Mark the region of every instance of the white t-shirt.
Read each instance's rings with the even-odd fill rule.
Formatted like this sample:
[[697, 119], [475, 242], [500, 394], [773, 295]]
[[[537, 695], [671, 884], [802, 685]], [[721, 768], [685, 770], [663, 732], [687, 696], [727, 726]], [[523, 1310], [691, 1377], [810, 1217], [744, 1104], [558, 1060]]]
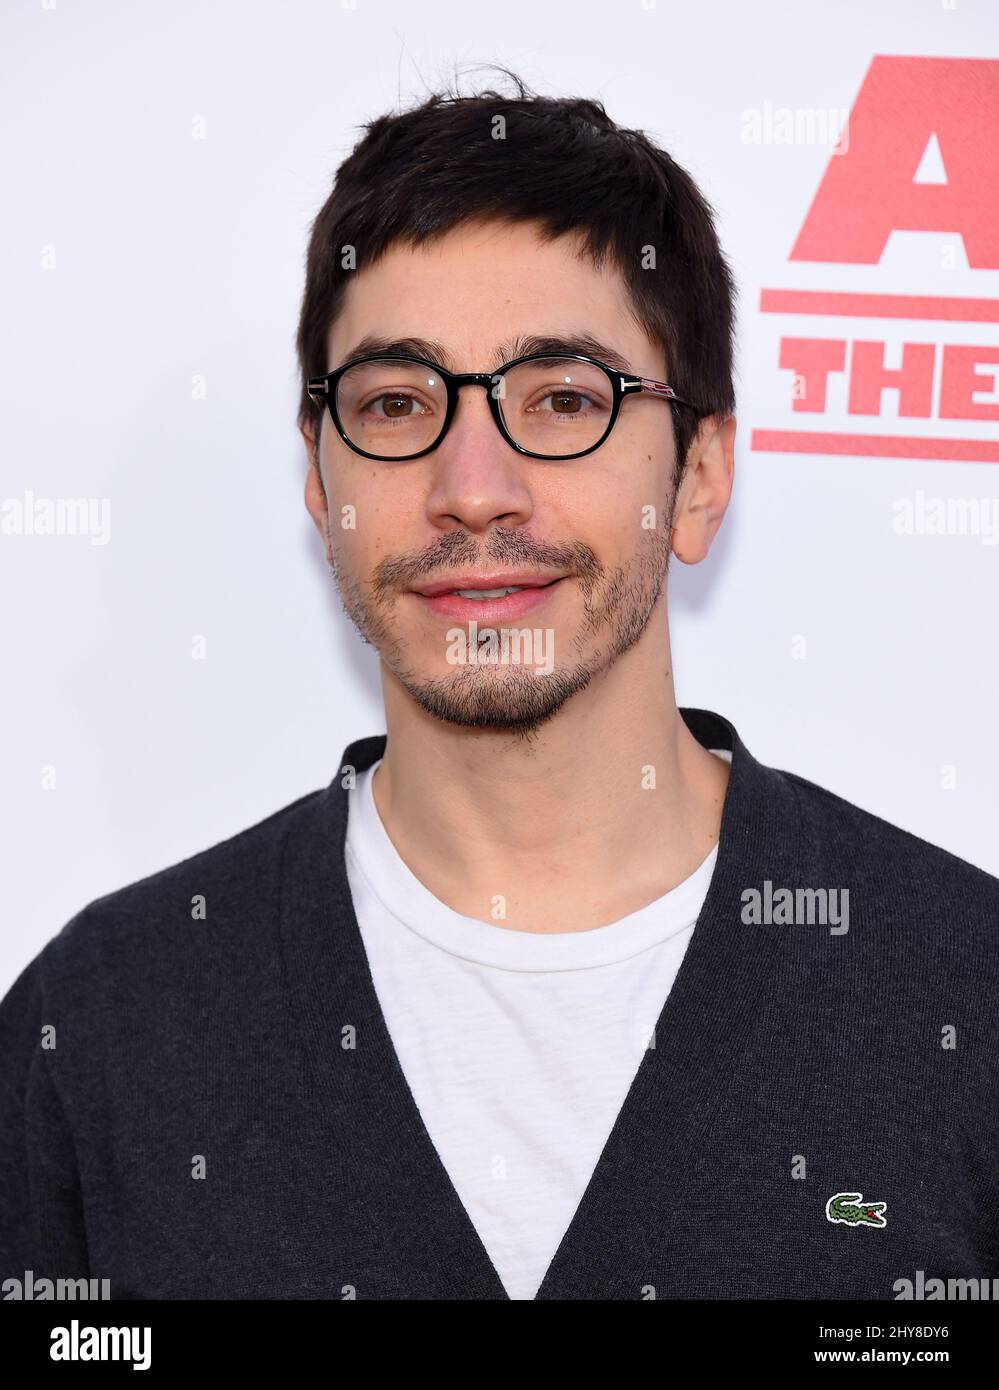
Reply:
[[438, 1154], [511, 1299], [533, 1298], [581, 1199], [642, 1059], [692, 934], [716, 862], [717, 845], [692, 875], [664, 896], [612, 924], [589, 930], [541, 935], [463, 916], [442, 903], [415, 876], [397, 853], [379, 817], [371, 786], [377, 763], [360, 775], [349, 797], [346, 866], [353, 902], [377, 995], [400, 1065]]

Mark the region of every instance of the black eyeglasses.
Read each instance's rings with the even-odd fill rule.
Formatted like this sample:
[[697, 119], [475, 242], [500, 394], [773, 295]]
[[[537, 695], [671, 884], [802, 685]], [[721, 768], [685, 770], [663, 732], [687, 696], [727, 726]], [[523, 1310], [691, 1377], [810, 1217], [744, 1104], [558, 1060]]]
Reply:
[[572, 459], [590, 454], [605, 442], [617, 419], [624, 397], [642, 392], [695, 409], [666, 383], [620, 372], [587, 355], [531, 354], [511, 361], [491, 373], [450, 373], [429, 360], [409, 355], [365, 357], [308, 380], [306, 389], [315, 400], [326, 400], [332, 421], [344, 443], [363, 457], [383, 461], [404, 461], [424, 456], [440, 445], [455, 415], [461, 386], [474, 385], [486, 389], [493, 420], [507, 443], [524, 456], [543, 459]]

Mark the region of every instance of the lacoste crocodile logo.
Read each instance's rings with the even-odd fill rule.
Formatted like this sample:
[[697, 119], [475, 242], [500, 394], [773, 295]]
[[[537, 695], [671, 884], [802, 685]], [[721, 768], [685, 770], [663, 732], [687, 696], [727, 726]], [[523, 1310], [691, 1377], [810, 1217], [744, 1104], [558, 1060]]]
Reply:
[[842, 1192], [831, 1197], [826, 1204], [826, 1216], [830, 1222], [852, 1225], [860, 1224], [878, 1227], [886, 1227], [886, 1219], [882, 1214], [886, 1209], [886, 1202], [865, 1202], [861, 1193]]

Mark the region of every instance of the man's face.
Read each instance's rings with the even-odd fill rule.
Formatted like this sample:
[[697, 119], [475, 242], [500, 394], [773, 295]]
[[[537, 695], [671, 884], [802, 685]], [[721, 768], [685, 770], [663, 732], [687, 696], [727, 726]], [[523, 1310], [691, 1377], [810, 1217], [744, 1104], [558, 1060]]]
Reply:
[[[311, 468], [305, 499], [326, 546], [346, 611], [364, 638], [377, 647], [384, 665], [424, 710], [450, 723], [523, 732], [544, 722], [640, 639], [662, 595], [669, 554], [674, 452], [670, 406], [649, 394], [626, 398], [610, 437], [599, 449], [579, 459], [546, 461], [524, 457], [508, 445], [493, 423], [485, 390], [462, 387], [457, 413], [443, 442], [430, 455], [404, 462], [370, 461], [347, 448], [324, 412], [318, 457], [323, 487]], [[395, 247], [353, 279], [327, 342], [330, 371], [365, 337], [432, 339], [446, 347], [455, 371], [492, 371], [506, 360], [497, 350], [520, 336], [592, 337], [618, 351], [634, 373], [664, 381], [665, 359], [630, 316], [624, 281], [608, 264], [599, 271], [577, 255], [569, 237], [541, 244], [532, 224], [468, 224], [417, 249]], [[433, 587], [488, 588], [496, 578], [528, 588], [505, 599], [430, 598], [420, 592]]]

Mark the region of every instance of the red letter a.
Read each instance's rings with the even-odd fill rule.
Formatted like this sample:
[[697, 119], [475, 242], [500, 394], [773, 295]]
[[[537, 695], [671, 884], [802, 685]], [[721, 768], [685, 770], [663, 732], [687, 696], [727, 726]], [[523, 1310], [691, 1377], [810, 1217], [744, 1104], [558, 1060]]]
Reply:
[[[789, 259], [877, 265], [892, 230], [925, 230], [961, 234], [971, 268], [999, 269], [999, 60], [895, 57], [875, 55], [849, 118], [847, 152], [832, 157]], [[912, 182], [932, 134], [936, 134], [948, 182], [942, 185]]]

